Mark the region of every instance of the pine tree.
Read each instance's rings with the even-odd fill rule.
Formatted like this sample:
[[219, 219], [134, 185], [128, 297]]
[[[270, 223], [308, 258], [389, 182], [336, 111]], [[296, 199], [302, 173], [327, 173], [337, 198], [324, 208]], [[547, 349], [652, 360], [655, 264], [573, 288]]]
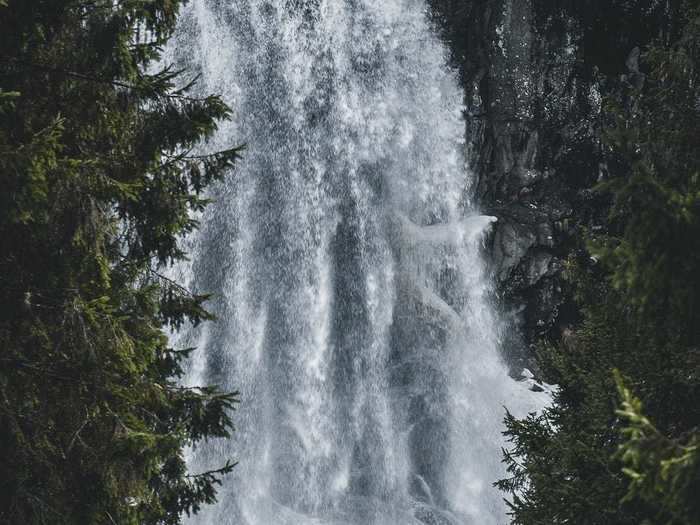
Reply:
[[192, 214], [208, 204], [202, 192], [230, 170], [240, 151], [235, 148], [203, 156], [192, 153], [231, 112], [218, 96], [199, 98], [190, 95], [194, 80], [169, 66], [150, 72], [174, 28], [182, 0], [0, 0], [0, 299], [0, 522], [11, 524], [173, 524], [215, 499], [216, 486], [233, 465], [224, 458], [221, 470], [191, 475], [183, 459], [183, 448], [209, 438], [227, 437], [232, 429], [230, 414], [237, 398], [214, 387], [186, 388], [180, 385], [184, 361], [193, 350], [170, 348], [163, 328], [211, 320], [204, 306], [207, 296], [194, 295], [163, 276], [162, 268], [186, 256], [177, 240], [198, 226]]

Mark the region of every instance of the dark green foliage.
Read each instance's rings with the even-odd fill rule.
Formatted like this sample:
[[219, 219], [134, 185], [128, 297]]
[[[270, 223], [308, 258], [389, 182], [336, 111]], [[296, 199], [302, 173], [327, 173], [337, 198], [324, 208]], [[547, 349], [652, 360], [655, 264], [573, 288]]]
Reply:
[[560, 385], [552, 406], [541, 415], [518, 420], [508, 415], [506, 434], [513, 447], [504, 453], [510, 476], [497, 485], [510, 496], [514, 524], [601, 523], [699, 524], [697, 496], [700, 473], [698, 460], [700, 379], [700, 274], [700, 105], [700, 54], [700, 11], [689, 6], [678, 24], [683, 27], [674, 41], [660, 40], [643, 53], [640, 72], [629, 75], [618, 94], [608, 100], [603, 116], [607, 121], [605, 141], [610, 177], [598, 187], [612, 199], [607, 235], [590, 236], [590, 250], [600, 262], [590, 266], [586, 256], [570, 263], [569, 278], [577, 287], [583, 322], [557, 344], [543, 344], [537, 357], [547, 380]]
[[700, 435], [697, 431], [689, 437], [686, 444], [676, 439], [670, 439], [661, 432], [643, 415], [641, 402], [625, 386], [618, 373], [616, 377], [623, 407], [617, 413], [627, 421], [627, 426], [623, 431], [625, 439], [618, 452], [618, 456], [626, 467], [622, 470], [632, 479], [625, 501], [642, 500], [651, 506], [656, 516], [664, 516], [662, 523], [700, 524], [700, 445]]
[[[513, 494], [514, 523], [533, 524], [579, 523], [592, 524], [604, 523], [639, 524], [639, 515], [628, 506], [619, 509], [618, 504], [625, 494], [625, 480], [620, 468], [612, 458], [618, 441], [615, 411], [617, 401], [614, 382], [610, 371], [613, 366], [622, 367], [620, 360], [633, 365], [638, 354], [628, 352], [636, 338], [629, 330], [625, 313], [618, 308], [621, 299], [603, 284], [596, 286], [596, 276], [576, 275], [586, 290], [586, 297], [578, 298], [593, 306], [584, 310], [585, 321], [573, 335], [569, 335], [560, 345], [542, 345], [538, 354], [538, 360], [548, 380], [558, 383], [560, 389], [554, 397], [553, 405], [541, 414], [519, 421], [509, 415], [507, 419], [507, 435], [515, 446], [506, 455], [510, 477], [498, 483], [501, 489]], [[572, 263], [571, 273], [577, 269]]]
[[232, 466], [229, 462], [220, 471], [191, 476], [185, 468], [183, 447], [211, 437], [228, 436], [232, 427], [229, 415], [237, 397], [209, 387], [185, 388], [178, 385], [183, 362], [191, 351], [171, 349], [161, 326], [180, 327], [184, 321], [197, 323], [211, 318], [203, 306], [207, 296], [195, 296], [161, 275], [158, 268], [184, 257], [176, 239], [198, 226], [191, 214], [207, 205], [200, 192], [223, 176], [238, 156], [236, 148], [200, 158], [191, 151], [214, 132], [218, 121], [229, 117], [228, 107], [217, 97], [196, 98], [176, 86], [182, 73], [168, 68], [146, 73], [173, 29], [181, 0], [4, 0], [0, 2], [0, 338], [0, 522], [9, 524], [116, 523], [122, 524], [179, 523], [181, 514], [193, 512], [215, 499], [215, 487]]
[[596, 243], [595, 250], [605, 257], [612, 272], [613, 284], [625, 293], [643, 315], [672, 331], [659, 336], [683, 337], [685, 343], [700, 343], [700, 328], [694, 323], [700, 319], [700, 280], [696, 275], [700, 259], [700, 138], [698, 98], [700, 94], [700, 19], [692, 17], [678, 42], [668, 47], [653, 46], [646, 55], [645, 64], [649, 69], [648, 80], [640, 87], [633, 87], [616, 101], [611, 101], [607, 110], [614, 122], [607, 130], [607, 142], [616, 156], [617, 171], [624, 172], [600, 187], [615, 196], [610, 222], [622, 225], [619, 237]]

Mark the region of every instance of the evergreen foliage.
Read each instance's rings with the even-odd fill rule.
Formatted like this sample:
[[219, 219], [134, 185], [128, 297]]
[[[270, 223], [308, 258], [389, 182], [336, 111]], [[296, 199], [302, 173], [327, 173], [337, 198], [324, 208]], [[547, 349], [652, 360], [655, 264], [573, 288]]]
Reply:
[[160, 268], [185, 257], [177, 238], [198, 227], [191, 215], [208, 204], [202, 190], [227, 172], [240, 153], [235, 148], [202, 157], [192, 151], [215, 131], [218, 122], [229, 117], [229, 109], [217, 96], [191, 97], [192, 82], [179, 89], [184, 72], [165, 67], [151, 71], [173, 29], [182, 0], [0, 0], [0, 325], [0, 522], [11, 524], [179, 524], [183, 513], [190, 513], [215, 500], [216, 486], [233, 465], [227, 462], [219, 471], [190, 475], [184, 462], [183, 448], [208, 438], [229, 436], [236, 394], [220, 392], [216, 387], [186, 388], [179, 385], [184, 362], [193, 349], [171, 349], [163, 329], [212, 319], [204, 306], [207, 296], [193, 295], [161, 275]]
[[586, 264], [587, 256], [571, 259], [568, 276], [576, 286], [584, 321], [557, 344], [541, 344], [538, 358], [547, 380], [560, 385], [550, 408], [520, 421], [508, 414], [506, 435], [513, 447], [504, 452], [509, 476], [496, 484], [509, 495], [513, 524], [697, 524], [700, 465], [698, 461], [700, 378], [700, 277], [697, 272], [700, 261], [700, 78], [700, 10], [690, 4], [684, 13], [683, 29], [674, 41], [658, 41], [643, 54], [641, 73], [631, 73], [619, 93], [608, 100], [603, 117], [607, 121], [605, 141], [611, 176], [598, 189], [612, 196], [608, 233], [589, 236], [591, 253], [599, 264]]
[[687, 443], [668, 438], [653, 425], [643, 414], [641, 402], [625, 386], [618, 373], [616, 377], [623, 407], [618, 412], [628, 423], [623, 432], [625, 438], [619, 450], [618, 455], [626, 467], [622, 470], [632, 479], [625, 500], [640, 499], [651, 505], [656, 516], [667, 516], [661, 523], [674, 523], [693, 524], [700, 523], [700, 501], [697, 496], [700, 492], [700, 435], [697, 431], [690, 435]]

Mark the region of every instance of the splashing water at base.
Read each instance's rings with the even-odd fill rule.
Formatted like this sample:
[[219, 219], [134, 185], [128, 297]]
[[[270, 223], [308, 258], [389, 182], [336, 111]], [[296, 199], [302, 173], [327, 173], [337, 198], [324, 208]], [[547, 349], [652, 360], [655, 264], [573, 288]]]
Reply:
[[193, 261], [179, 269], [181, 281], [196, 291], [216, 293], [210, 307], [220, 320], [174, 337], [176, 344], [198, 346], [187, 381], [193, 384], [214, 383], [243, 393], [234, 439], [207, 443], [191, 453], [192, 471], [215, 468], [231, 457], [241, 462], [219, 493], [220, 502], [192, 520], [201, 524], [493, 524], [506, 522], [501, 495], [490, 485], [502, 475], [500, 456], [503, 404], [517, 414], [538, 408], [545, 400], [509, 378], [498, 356], [500, 323], [489, 302], [490, 287], [479, 252], [484, 232], [492, 218], [479, 216], [470, 202], [471, 177], [464, 158], [463, 94], [455, 74], [446, 64], [446, 49], [430, 29], [424, 1], [408, 0], [193, 0], [185, 10], [167, 58], [201, 73], [201, 91], [221, 93], [236, 113], [220, 130], [211, 148], [246, 142], [248, 149], [236, 172], [211, 192], [215, 202], [203, 215], [201, 231], [186, 241]]

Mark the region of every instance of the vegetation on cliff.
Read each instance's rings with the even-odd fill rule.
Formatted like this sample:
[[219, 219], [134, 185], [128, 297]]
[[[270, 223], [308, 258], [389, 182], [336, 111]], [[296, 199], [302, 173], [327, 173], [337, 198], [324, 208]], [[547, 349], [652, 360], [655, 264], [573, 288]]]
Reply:
[[218, 97], [191, 97], [186, 73], [155, 65], [175, 23], [181, 0], [59, 1], [37, 0], [0, 0], [0, 359], [0, 522], [9, 524], [68, 523], [113, 524], [180, 523], [181, 516], [215, 500], [216, 484], [232, 467], [228, 463], [218, 472], [190, 474], [183, 460], [183, 448], [211, 437], [228, 436], [233, 427], [229, 415], [236, 401], [236, 394], [219, 392], [215, 387], [185, 388], [177, 382], [191, 349], [170, 349], [163, 327], [177, 328], [185, 322], [199, 323], [210, 318], [204, 307], [207, 296], [194, 296], [163, 276], [160, 269], [186, 256], [178, 245], [177, 237], [198, 227], [190, 214], [208, 204], [201, 194], [208, 184], [223, 177], [238, 155], [236, 148], [201, 157], [191, 153], [230, 111]]
[[696, 404], [700, 396], [700, 207], [700, 61], [700, 11], [689, 5], [675, 21], [682, 30], [664, 34], [628, 63], [628, 72], [605, 104], [602, 115], [606, 174], [595, 190], [608, 196], [610, 205], [604, 232], [588, 233], [588, 252], [571, 258], [567, 270], [569, 280], [575, 285], [582, 321], [556, 343], [542, 343], [537, 357], [546, 379], [559, 385], [552, 407], [521, 421], [508, 415], [506, 435], [513, 446], [504, 456], [510, 475], [497, 485], [509, 495], [513, 524], [599, 523], [632, 524], [644, 523], [690, 525], [700, 523], [700, 410]]

